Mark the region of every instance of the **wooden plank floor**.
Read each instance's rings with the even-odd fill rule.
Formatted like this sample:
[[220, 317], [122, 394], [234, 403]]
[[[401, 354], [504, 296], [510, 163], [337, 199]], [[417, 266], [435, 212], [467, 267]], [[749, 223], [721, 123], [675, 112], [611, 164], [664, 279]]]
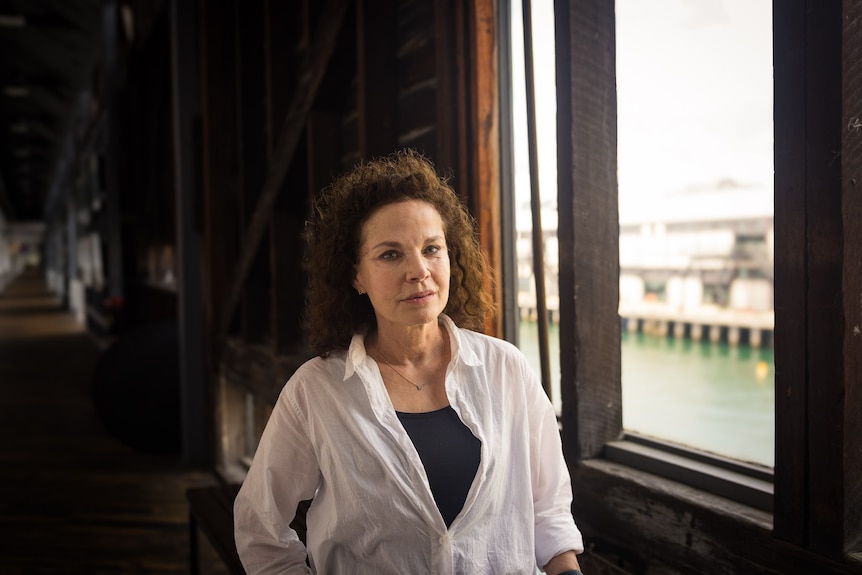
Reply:
[[[96, 415], [90, 391], [91, 377], [100, 352], [92, 339], [46, 288], [39, 271], [23, 272], [0, 293], [0, 571], [3, 575], [76, 574], [165, 574], [188, 573], [188, 510], [184, 492], [188, 487], [213, 484], [214, 480], [206, 470], [186, 468], [177, 457], [138, 453], [107, 434]], [[226, 574], [214, 552], [201, 535], [202, 573]]]

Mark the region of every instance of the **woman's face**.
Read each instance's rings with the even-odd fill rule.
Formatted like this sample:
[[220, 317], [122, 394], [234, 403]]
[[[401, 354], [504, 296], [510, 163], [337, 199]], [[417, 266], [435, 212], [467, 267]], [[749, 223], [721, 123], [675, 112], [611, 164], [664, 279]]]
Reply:
[[356, 289], [366, 292], [375, 311], [379, 330], [418, 326], [434, 322], [446, 307], [449, 295], [450, 263], [441, 215], [432, 205], [421, 201], [410, 200], [386, 205], [378, 209], [364, 224], [360, 236], [359, 259], [353, 284]]

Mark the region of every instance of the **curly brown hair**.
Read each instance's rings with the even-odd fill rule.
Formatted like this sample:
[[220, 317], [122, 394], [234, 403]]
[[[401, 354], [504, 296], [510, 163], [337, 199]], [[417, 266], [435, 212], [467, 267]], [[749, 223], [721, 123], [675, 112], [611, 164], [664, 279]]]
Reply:
[[388, 204], [411, 200], [427, 202], [437, 210], [443, 221], [451, 268], [449, 300], [444, 311], [459, 327], [480, 331], [484, 326], [486, 316], [493, 308], [485, 287], [485, 260], [477, 238], [475, 222], [445, 178], [439, 176], [431, 162], [419, 153], [409, 149], [359, 164], [325, 188], [313, 203], [311, 217], [306, 230], [307, 247], [304, 262], [309, 282], [304, 320], [308, 341], [315, 351], [325, 357], [332, 351], [347, 348], [354, 333], [376, 328], [376, 318], [369, 298], [358, 294], [352, 286], [364, 224], [376, 210]]

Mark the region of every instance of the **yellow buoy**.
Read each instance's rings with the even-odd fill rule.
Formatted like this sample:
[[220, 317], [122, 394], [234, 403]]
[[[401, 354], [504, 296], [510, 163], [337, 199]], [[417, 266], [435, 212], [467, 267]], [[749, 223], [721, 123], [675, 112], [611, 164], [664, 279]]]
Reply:
[[768, 363], [762, 360], [757, 362], [755, 369], [755, 373], [758, 380], [764, 380], [768, 376], [769, 370]]

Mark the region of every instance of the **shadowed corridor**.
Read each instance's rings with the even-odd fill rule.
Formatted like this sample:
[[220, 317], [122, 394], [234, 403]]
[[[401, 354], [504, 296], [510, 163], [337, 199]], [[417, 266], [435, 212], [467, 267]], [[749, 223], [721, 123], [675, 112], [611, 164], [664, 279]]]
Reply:
[[[130, 573], [188, 573], [188, 510], [184, 492], [188, 487], [214, 484], [214, 478], [204, 470], [187, 468], [179, 457], [139, 453], [108, 434], [96, 412], [92, 395], [92, 377], [101, 353], [95, 342], [47, 289], [39, 270], [27, 269], [0, 292], [0, 573], [6, 575]], [[202, 573], [226, 573], [204, 537], [200, 537]]]

